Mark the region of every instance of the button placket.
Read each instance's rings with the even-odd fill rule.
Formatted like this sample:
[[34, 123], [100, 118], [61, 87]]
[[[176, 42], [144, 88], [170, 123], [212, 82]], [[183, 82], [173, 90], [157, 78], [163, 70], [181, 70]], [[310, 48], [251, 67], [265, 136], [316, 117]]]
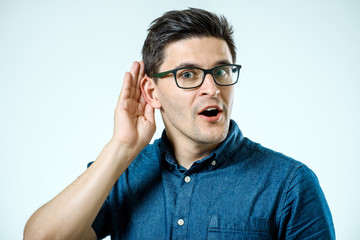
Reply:
[[176, 201], [176, 207], [174, 215], [175, 218], [172, 223], [177, 225], [173, 228], [173, 232], [172, 234], [174, 239], [186, 239], [188, 229], [187, 225], [189, 220], [188, 221], [188, 217], [190, 210], [190, 206], [192, 198], [193, 190], [195, 181], [195, 177], [192, 173], [191, 177], [188, 175], [184, 175], [181, 179], [181, 183], [177, 186], [179, 187], [177, 196]]

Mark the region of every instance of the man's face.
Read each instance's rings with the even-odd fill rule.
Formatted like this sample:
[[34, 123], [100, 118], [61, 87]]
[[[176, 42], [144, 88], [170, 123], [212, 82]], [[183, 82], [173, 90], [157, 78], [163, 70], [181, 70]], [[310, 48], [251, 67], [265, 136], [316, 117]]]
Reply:
[[[173, 75], [168, 76], [158, 80], [157, 85], [158, 98], [161, 105], [161, 112], [169, 139], [176, 142], [183, 141], [198, 144], [217, 144], [224, 140], [228, 132], [233, 99], [233, 86], [217, 86], [211, 75], [207, 74], [202, 85], [195, 89], [181, 89], [177, 87]], [[206, 69], [212, 68], [220, 64], [232, 63], [232, 56], [225, 41], [223, 40], [211, 37], [206, 37], [200, 38], [196, 37], [194, 38], [181, 40], [170, 44], [165, 48], [165, 55], [164, 62], [160, 68], [160, 72], [186, 66], [195, 66]], [[205, 110], [210, 110], [215, 109], [215, 116], [207, 116]]]

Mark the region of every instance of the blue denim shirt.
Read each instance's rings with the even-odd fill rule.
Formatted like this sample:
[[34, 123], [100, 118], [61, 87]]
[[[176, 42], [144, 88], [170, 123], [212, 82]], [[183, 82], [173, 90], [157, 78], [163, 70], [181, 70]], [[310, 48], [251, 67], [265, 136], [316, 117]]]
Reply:
[[314, 173], [303, 164], [284, 155], [265, 148], [244, 137], [235, 122], [231, 121], [230, 131], [226, 139], [207, 157], [194, 163], [188, 170], [178, 165], [171, 152], [165, 132], [162, 137], [144, 149], [115, 184], [92, 226], [100, 239], [110, 234], [113, 239], [225, 239], [336, 239], [330, 210]]

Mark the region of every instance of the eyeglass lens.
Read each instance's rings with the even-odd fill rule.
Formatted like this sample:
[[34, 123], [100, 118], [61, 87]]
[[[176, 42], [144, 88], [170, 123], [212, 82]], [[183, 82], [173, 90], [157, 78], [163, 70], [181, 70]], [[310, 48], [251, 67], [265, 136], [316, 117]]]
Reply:
[[[201, 69], [197, 68], [193, 68], [189, 67], [191, 68], [181, 69], [177, 70], [176, 74], [176, 78], [177, 82], [180, 87], [189, 88], [199, 86], [202, 82], [204, 78], [204, 71]], [[237, 81], [239, 72], [237, 66], [233, 66], [229, 65], [231, 66], [220, 66], [216, 68], [213, 69], [212, 74], [217, 84], [222, 85], [231, 85], [235, 83]]]

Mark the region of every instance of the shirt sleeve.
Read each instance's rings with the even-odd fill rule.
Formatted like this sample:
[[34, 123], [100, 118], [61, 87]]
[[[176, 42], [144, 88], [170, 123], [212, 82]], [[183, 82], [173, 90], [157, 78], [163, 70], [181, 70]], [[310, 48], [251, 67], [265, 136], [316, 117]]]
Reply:
[[108, 216], [109, 212], [108, 201], [106, 200], [103, 205], [97, 216], [94, 221], [92, 225], [92, 227], [94, 230], [96, 234], [98, 239], [102, 239], [109, 235], [110, 233], [110, 227], [109, 218]]
[[304, 165], [298, 168], [294, 176], [289, 185], [281, 215], [279, 231], [279, 239], [313, 239], [322, 240], [335, 239], [335, 232], [331, 213], [323, 192], [316, 176], [309, 168]]

